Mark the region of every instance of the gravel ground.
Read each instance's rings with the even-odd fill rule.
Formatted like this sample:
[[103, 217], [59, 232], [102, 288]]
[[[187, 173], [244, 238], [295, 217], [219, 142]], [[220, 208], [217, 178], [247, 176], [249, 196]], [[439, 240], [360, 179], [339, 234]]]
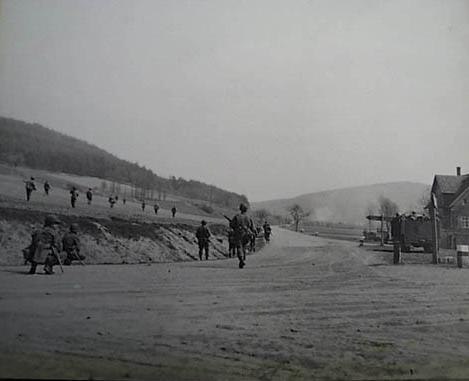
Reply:
[[0, 267], [0, 314], [2, 333], [0, 344], [0, 377], [100, 379], [245, 380], [356, 379], [390, 379], [469, 378], [469, 269], [457, 269], [454, 264], [440, 265], [417, 263], [392, 266], [392, 254], [360, 249], [354, 243], [307, 236], [275, 228], [272, 243], [248, 258], [246, 269], [239, 270], [235, 259], [146, 265], [117, 265], [73, 266], [65, 269], [65, 274], [27, 276], [23, 267]]

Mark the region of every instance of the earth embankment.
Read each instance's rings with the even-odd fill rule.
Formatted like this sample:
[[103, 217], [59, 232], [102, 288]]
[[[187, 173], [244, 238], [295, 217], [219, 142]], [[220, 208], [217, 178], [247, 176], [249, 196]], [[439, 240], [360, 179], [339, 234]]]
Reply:
[[468, 379], [469, 325], [469, 279], [466, 268], [459, 269], [454, 265], [431, 265], [430, 261], [403, 265], [392, 265], [392, 254], [365, 250], [350, 242], [336, 241], [274, 229], [272, 242], [254, 255], [248, 256], [246, 268], [239, 270], [235, 260], [169, 263], [127, 266], [71, 266], [64, 274], [27, 276], [19, 267], [0, 267], [0, 317], [3, 329], [0, 345], [0, 376], [95, 379], [249, 380], [359, 379]]
[[[198, 259], [198, 248], [195, 236], [198, 221], [163, 221], [153, 222], [136, 218], [122, 218], [115, 216], [104, 216], [96, 217], [77, 214], [54, 213], [61, 222], [57, 230], [62, 234], [67, 231], [72, 222], [78, 225], [81, 244], [81, 253], [86, 256], [86, 264], [109, 264], [163, 262], [173, 262]], [[0, 206], [0, 265], [20, 265], [24, 263], [22, 249], [30, 244], [32, 231], [41, 227], [45, 217], [50, 213], [45, 210], [33, 209], [15, 208]], [[227, 254], [226, 226], [219, 223], [211, 223], [209, 227], [213, 235], [210, 246], [210, 258], [225, 258]]]

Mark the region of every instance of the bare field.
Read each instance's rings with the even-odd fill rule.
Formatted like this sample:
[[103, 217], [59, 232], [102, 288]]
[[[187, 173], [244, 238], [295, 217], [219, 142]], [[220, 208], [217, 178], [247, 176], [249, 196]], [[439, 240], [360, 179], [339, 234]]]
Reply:
[[63, 274], [26, 276], [22, 267], [0, 267], [0, 315], [2, 327], [0, 377], [91, 378], [205, 380], [232, 379], [291, 380], [317, 378], [371, 379], [465, 378], [469, 378], [469, 280], [466, 269], [458, 269], [453, 265], [412, 264], [391, 266], [391, 254], [361, 250], [352, 243], [307, 236], [276, 229], [273, 242], [255, 255], [249, 256], [247, 268], [239, 271], [234, 260], [147, 265], [97, 266], [72, 266]]

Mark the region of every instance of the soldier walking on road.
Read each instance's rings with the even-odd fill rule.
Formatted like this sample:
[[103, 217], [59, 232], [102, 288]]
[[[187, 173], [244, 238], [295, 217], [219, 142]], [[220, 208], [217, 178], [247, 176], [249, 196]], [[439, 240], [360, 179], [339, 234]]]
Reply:
[[154, 206], [154, 210], [156, 216], [158, 214], [159, 206], [159, 205], [155, 203]]
[[203, 251], [205, 251], [205, 259], [208, 260], [209, 249], [209, 245], [211, 234], [209, 230], [206, 226], [206, 221], [202, 219], [201, 223], [201, 227], [200, 225], [196, 232], [196, 237], [198, 241], [199, 251], [199, 257], [202, 261]]
[[246, 247], [250, 240], [250, 233], [253, 229], [253, 222], [246, 213], [247, 211], [247, 206], [243, 204], [240, 204], [239, 209], [240, 209], [240, 213], [234, 216], [230, 223], [230, 227], [234, 230], [234, 239], [235, 243], [236, 251], [239, 261], [239, 268], [243, 268], [245, 266], [246, 254]]
[[234, 231], [231, 227], [228, 230], [228, 237], [229, 251], [229, 255], [228, 255], [230, 258], [235, 256], [236, 250], [236, 248]]
[[88, 205], [90, 205], [92, 201], [93, 195], [91, 187], [90, 189], [89, 187], [86, 193], [86, 196]]
[[264, 237], [266, 242], [270, 242], [271, 229], [270, 225], [266, 220], [263, 226], [264, 233]]
[[66, 254], [66, 258], [64, 260], [64, 265], [70, 265], [73, 260], [77, 260], [81, 261], [85, 259], [86, 256], [80, 255], [80, 241], [78, 235], [78, 226], [76, 223], [72, 223], [69, 228], [69, 232], [65, 233], [62, 239], [62, 246], [63, 250]]
[[36, 231], [32, 235], [32, 240], [29, 251], [30, 253], [28, 260], [31, 264], [29, 274], [35, 274], [36, 270], [38, 264], [44, 264], [44, 272], [47, 274], [53, 274], [53, 266], [60, 263], [59, 250], [60, 252], [60, 240], [55, 226], [61, 222], [54, 216], [49, 216], [45, 218], [44, 227]]
[[177, 210], [175, 206], [173, 206], [171, 210], [172, 214], [172, 216], [174, 219], [177, 211]]
[[71, 204], [72, 208], [75, 208], [77, 197], [78, 199], [78, 191], [75, 186], [73, 186], [71, 191], [70, 192], [71, 200]]
[[25, 181], [26, 197], [27, 201], [30, 201], [31, 193], [36, 190], [36, 187], [34, 181], [34, 177], [31, 177], [30, 180]]
[[44, 191], [47, 197], [49, 194], [49, 192], [51, 188], [50, 184], [48, 182], [47, 180], [44, 184]]

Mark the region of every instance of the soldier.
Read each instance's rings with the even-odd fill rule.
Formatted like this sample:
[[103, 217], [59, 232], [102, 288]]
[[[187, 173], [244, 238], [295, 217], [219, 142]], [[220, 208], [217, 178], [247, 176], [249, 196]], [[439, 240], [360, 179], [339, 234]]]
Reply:
[[44, 190], [46, 195], [48, 196], [51, 186], [50, 185], [47, 180], [44, 184]]
[[255, 228], [252, 223], [252, 229], [249, 233], [249, 237], [250, 241], [249, 244], [249, 248], [250, 252], [255, 252], [256, 248], [256, 244], [257, 232]]
[[155, 203], [154, 206], [154, 210], [156, 216], [158, 214], [159, 206], [159, 205]]
[[34, 181], [34, 177], [31, 177], [30, 180], [26, 181], [25, 180], [26, 197], [27, 201], [30, 201], [31, 193], [36, 190], [36, 187]]
[[111, 195], [108, 199], [108, 201], [110, 205], [111, 208], [113, 208], [113, 207], [116, 202], [115, 200]]
[[38, 264], [44, 264], [44, 272], [47, 274], [53, 274], [53, 266], [60, 262], [59, 252], [60, 250], [60, 241], [54, 225], [60, 224], [59, 220], [54, 216], [47, 216], [44, 223], [44, 227], [34, 232], [32, 236], [32, 241], [30, 247], [30, 256], [28, 260], [31, 264], [29, 274], [35, 274], [36, 270]]
[[88, 205], [91, 205], [92, 200], [93, 196], [92, 189], [90, 188], [89, 187], [86, 193], [86, 196]]
[[127, 204], [126, 203], [126, 199], [124, 196], [123, 201], [123, 205]]
[[73, 186], [71, 191], [70, 192], [71, 200], [71, 204], [72, 208], [75, 208], [77, 197], [78, 199], [78, 191], [75, 186]]
[[175, 206], [173, 206], [171, 210], [172, 214], [172, 216], [174, 219], [177, 211], [177, 210]]
[[207, 224], [205, 220], [201, 220], [201, 227], [200, 225], [196, 232], [196, 237], [198, 241], [199, 251], [199, 257], [201, 261], [202, 259], [204, 249], [205, 251], [205, 259], [208, 260], [209, 245], [211, 233], [210, 232], [206, 225]]
[[78, 226], [76, 223], [72, 223], [69, 228], [69, 232], [65, 233], [62, 239], [62, 246], [63, 250], [66, 254], [66, 258], [64, 260], [64, 265], [70, 265], [73, 260], [77, 260], [81, 261], [85, 259], [85, 256], [80, 254], [80, 243], [78, 235]]
[[228, 230], [228, 236], [229, 252], [229, 256], [230, 258], [235, 256], [236, 250], [235, 239], [234, 230], [230, 227]]
[[143, 213], [144, 211], [146, 206], [145, 201], [146, 200], [142, 200], [141, 206]]
[[230, 227], [234, 230], [234, 240], [236, 251], [239, 261], [239, 268], [243, 268], [245, 266], [246, 254], [246, 247], [250, 239], [249, 235], [253, 228], [253, 223], [251, 219], [246, 215], [247, 210], [247, 206], [243, 204], [240, 204], [239, 209], [240, 209], [240, 213], [234, 216], [230, 223]]
[[266, 242], [270, 242], [271, 229], [270, 225], [266, 220], [263, 226], [264, 233], [264, 237]]

